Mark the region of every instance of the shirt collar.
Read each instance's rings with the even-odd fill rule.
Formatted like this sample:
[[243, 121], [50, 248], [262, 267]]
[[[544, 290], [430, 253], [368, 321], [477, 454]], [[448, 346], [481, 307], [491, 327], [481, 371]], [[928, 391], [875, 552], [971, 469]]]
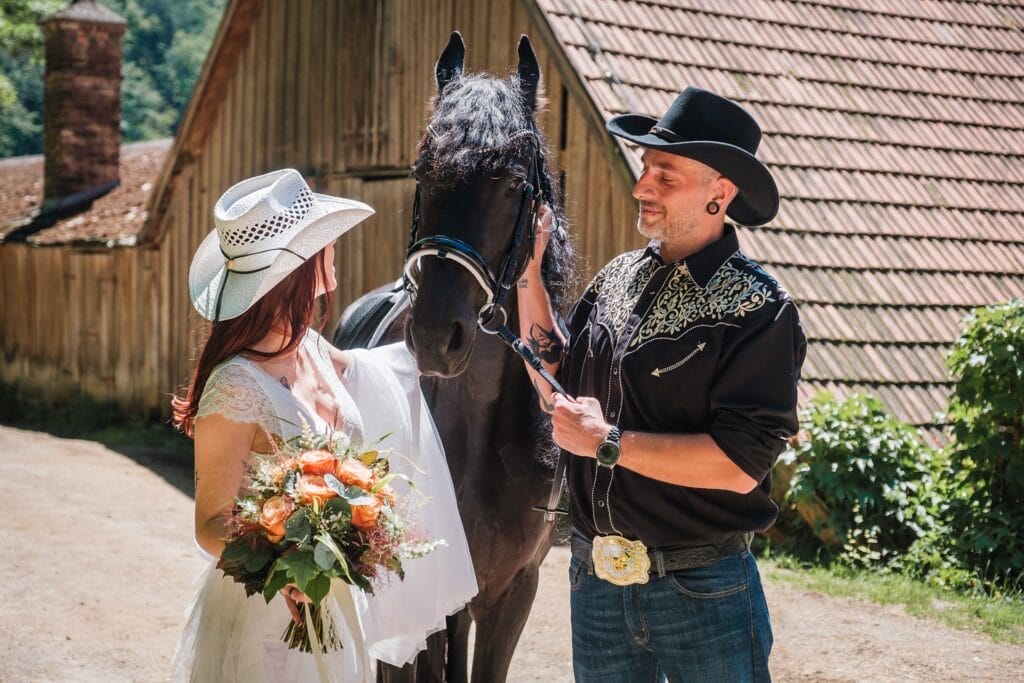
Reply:
[[[695, 253], [670, 265], [685, 264], [695, 282], [702, 287], [706, 287], [708, 283], [721, 266], [733, 256], [739, 249], [738, 237], [732, 225], [726, 223], [722, 237]], [[663, 263], [660, 254], [660, 241], [652, 240], [641, 254], [638, 260], [653, 258], [659, 263]]]

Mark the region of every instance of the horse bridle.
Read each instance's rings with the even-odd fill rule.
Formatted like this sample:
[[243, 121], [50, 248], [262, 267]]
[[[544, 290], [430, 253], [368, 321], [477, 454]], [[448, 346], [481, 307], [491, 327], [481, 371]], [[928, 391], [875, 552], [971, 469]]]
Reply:
[[[419, 238], [421, 189], [418, 181], [414, 201], [410, 240], [403, 272], [406, 288], [414, 297], [418, 287], [414, 274], [421, 258], [430, 256], [454, 262], [468, 271], [487, 295], [487, 300], [477, 313], [477, 325], [482, 332], [497, 336], [530, 365], [557, 393], [566, 394], [565, 390], [543, 366], [539, 357], [512, 331], [507, 327], [508, 315], [504, 302], [509, 291], [521, 276], [531, 255], [536, 234], [536, 218], [546, 197], [551, 197], [551, 189], [548, 185], [541, 140], [532, 121], [530, 127], [513, 134], [510, 138], [527, 136], [534, 150], [526, 176], [521, 178], [522, 196], [511, 243], [498, 270], [494, 271], [476, 248], [462, 240], [444, 235], [431, 235]], [[548, 521], [553, 521], [555, 513], [564, 513], [557, 506], [565, 464], [564, 454], [559, 458], [551, 495], [547, 506], [534, 508], [543, 512]], [[520, 264], [517, 256], [525, 241], [525, 256]]]
[[[469, 272], [486, 294], [487, 300], [478, 312], [477, 323], [482, 331], [489, 334], [498, 334], [498, 327], [488, 327], [499, 318], [503, 326], [509, 318], [504, 303], [505, 297], [525, 268], [535, 237], [535, 221], [545, 196], [543, 186], [545, 182], [543, 153], [536, 130], [532, 127], [513, 134], [510, 138], [527, 137], [534, 149], [526, 176], [521, 176], [521, 199], [511, 242], [499, 268], [495, 271], [475, 247], [460, 239], [440, 234], [418, 238], [421, 220], [420, 209], [421, 188], [418, 182], [414, 201], [410, 243], [407, 249], [404, 276], [407, 288], [414, 295], [418, 287], [415, 276], [416, 269], [422, 257], [431, 256], [454, 262]], [[526, 241], [525, 257], [519, 264], [518, 253]]]

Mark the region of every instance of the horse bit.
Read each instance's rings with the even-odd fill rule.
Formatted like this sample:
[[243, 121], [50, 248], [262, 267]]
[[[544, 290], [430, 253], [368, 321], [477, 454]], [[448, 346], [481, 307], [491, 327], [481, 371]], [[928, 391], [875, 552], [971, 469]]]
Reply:
[[[538, 134], [532, 122], [530, 127], [513, 134], [509, 139], [526, 135], [535, 149], [527, 176], [522, 179], [522, 195], [511, 244], [497, 272], [493, 270], [477, 249], [463, 240], [443, 235], [429, 235], [419, 239], [421, 190], [418, 181], [414, 200], [410, 242], [407, 249], [404, 276], [406, 288], [414, 297], [418, 287], [414, 274], [421, 258], [430, 256], [453, 262], [467, 270], [484, 291], [488, 299], [477, 313], [477, 325], [482, 332], [497, 336], [536, 371], [558, 393], [566, 393], [556, 379], [544, 368], [540, 359], [516, 334], [507, 327], [508, 313], [504, 305], [505, 296], [525, 269], [536, 238], [535, 222], [545, 196], [544, 187], [547, 183], [544, 168], [544, 158]], [[548, 521], [554, 521], [554, 514], [566, 512], [556, 508], [564, 469], [564, 454], [556, 467], [551, 500], [547, 507], [533, 506], [544, 513]], [[528, 257], [518, 264], [517, 255], [525, 240]]]

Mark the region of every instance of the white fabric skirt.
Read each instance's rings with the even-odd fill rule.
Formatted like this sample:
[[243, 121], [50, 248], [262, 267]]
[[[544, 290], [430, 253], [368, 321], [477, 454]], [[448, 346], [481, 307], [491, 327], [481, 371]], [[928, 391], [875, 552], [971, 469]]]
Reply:
[[[476, 595], [477, 584], [443, 448], [420, 391], [415, 363], [401, 343], [372, 350], [350, 350], [352, 359], [342, 380], [360, 410], [368, 442], [392, 432], [378, 450], [396, 449], [390, 466], [414, 480], [415, 490], [396, 480], [393, 486], [397, 495], [412, 502], [410, 514], [415, 527], [428, 539], [442, 539], [448, 544], [423, 557], [405, 561], [406, 580], [393, 577], [371, 596], [336, 580], [324, 604], [334, 622], [344, 648], [327, 653], [318, 664], [314, 655], [288, 649], [281, 637], [291, 617], [280, 593], [268, 604], [260, 594], [247, 599], [243, 587], [216, 569], [214, 558], [195, 582], [195, 594], [186, 612], [186, 624], [174, 656], [174, 680], [204, 683], [278, 683], [286, 681], [374, 681], [374, 659], [402, 667], [426, 647], [426, 637], [445, 627], [445, 617], [458, 611]], [[358, 623], [358, 632], [352, 633], [352, 622]]]

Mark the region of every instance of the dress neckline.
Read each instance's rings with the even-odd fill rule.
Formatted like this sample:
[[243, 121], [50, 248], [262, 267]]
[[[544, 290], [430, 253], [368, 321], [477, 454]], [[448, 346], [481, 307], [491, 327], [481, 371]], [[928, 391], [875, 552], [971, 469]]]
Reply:
[[[307, 415], [332, 432], [341, 433], [351, 437], [350, 431], [353, 427], [348, 419], [345, 419], [340, 430], [335, 428], [333, 423], [324, 418], [316, 409], [312, 409], [303, 402], [275, 377], [256, 362], [238, 354], [236, 358], [251, 366], [273, 385], [278, 390], [286, 393], [295, 404]], [[312, 336], [316, 334], [310, 327], [299, 346], [307, 351], [314, 369], [326, 383], [333, 395], [335, 404], [339, 411], [339, 415], [342, 415], [340, 401], [337, 395], [337, 388], [332, 381], [336, 378], [338, 386], [342, 383], [335, 373], [331, 372], [335, 377], [327, 376], [322, 364], [323, 358], [309, 348], [310, 344], [316, 340]]]

